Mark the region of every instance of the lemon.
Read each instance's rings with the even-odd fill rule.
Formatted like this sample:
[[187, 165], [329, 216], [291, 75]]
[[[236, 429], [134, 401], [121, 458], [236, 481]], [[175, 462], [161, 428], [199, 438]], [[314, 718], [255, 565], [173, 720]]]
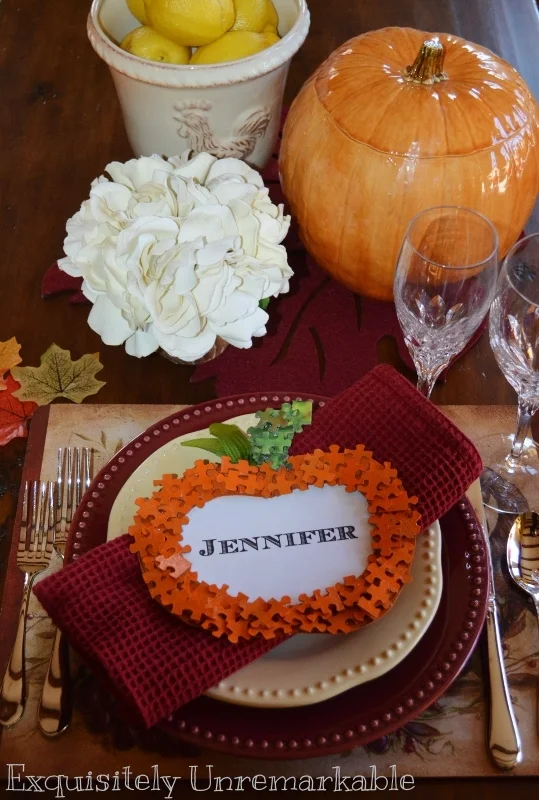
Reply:
[[272, 1], [273, 0], [266, 0], [267, 4], [267, 23], [273, 27], [274, 27], [277, 32], [278, 26], [279, 21], [278, 14]]
[[127, 4], [130, 11], [137, 20], [144, 25], [146, 25], [148, 20], [145, 11], [144, 0], [127, 0]]
[[147, 26], [143, 26], [134, 30], [125, 37], [120, 46], [128, 52], [145, 59], [152, 61], [169, 63], [174, 64], [188, 64], [191, 54], [190, 48], [179, 45], [161, 35], [151, 28]]
[[243, 30], [255, 32], [261, 32], [265, 30], [267, 25], [270, 25], [272, 30], [276, 32], [278, 21], [277, 13], [271, 0], [234, 0], [236, 16], [234, 24], [231, 30]]
[[279, 37], [272, 33], [260, 33], [248, 31], [230, 31], [212, 43], [198, 48], [191, 58], [191, 64], [209, 64], [236, 60], [253, 55], [269, 47], [279, 41]]
[[145, 8], [149, 23], [158, 32], [180, 45], [195, 46], [207, 45], [220, 37], [233, 26], [235, 17], [233, 0], [145, 0]]

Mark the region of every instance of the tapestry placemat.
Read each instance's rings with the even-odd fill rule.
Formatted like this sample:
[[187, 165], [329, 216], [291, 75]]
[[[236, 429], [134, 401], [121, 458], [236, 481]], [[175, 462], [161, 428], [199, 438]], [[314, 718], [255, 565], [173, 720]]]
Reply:
[[[337, 755], [300, 761], [274, 762], [242, 759], [201, 751], [169, 738], [161, 730], [140, 731], [119, 722], [99, 700], [100, 692], [88, 670], [75, 664], [75, 714], [69, 731], [57, 740], [44, 739], [38, 728], [35, 713], [54, 635], [49, 621], [35, 598], [31, 599], [27, 652], [29, 698], [24, 718], [11, 729], [0, 731], [0, 778], [7, 777], [7, 764], [25, 763], [27, 773], [46, 775], [65, 774], [73, 776], [121, 771], [128, 765], [133, 774], [152, 774], [153, 765], [159, 764], [160, 772], [185, 778], [196, 765], [200, 779], [207, 775], [207, 764], [213, 765], [213, 776], [255, 775], [302, 776], [331, 776], [338, 765], [342, 775], [369, 775], [374, 764], [379, 773], [388, 775], [395, 764], [399, 775], [409, 774], [415, 777], [490, 776], [502, 774], [490, 763], [485, 743], [488, 709], [485, 702], [481, 653], [478, 647], [458, 680], [437, 703], [413, 722], [368, 746]], [[26, 478], [56, 478], [56, 454], [59, 446], [88, 446], [94, 449], [96, 472], [122, 446], [151, 424], [183, 407], [166, 405], [54, 405], [37, 416], [29, 442]], [[539, 775], [539, 742], [536, 731], [536, 682], [539, 669], [539, 637], [531, 603], [513, 586], [503, 563], [508, 521], [489, 520], [506, 661], [513, 700], [523, 741], [524, 761], [512, 773], [518, 775]], [[445, 406], [442, 410], [481, 447], [481, 436], [513, 429], [515, 408], [507, 406]], [[0, 616], [0, 667], [2, 675], [9, 655], [17, 612], [17, 588], [22, 578], [12, 557], [8, 566], [7, 586]], [[57, 559], [49, 569], [60, 568]]]

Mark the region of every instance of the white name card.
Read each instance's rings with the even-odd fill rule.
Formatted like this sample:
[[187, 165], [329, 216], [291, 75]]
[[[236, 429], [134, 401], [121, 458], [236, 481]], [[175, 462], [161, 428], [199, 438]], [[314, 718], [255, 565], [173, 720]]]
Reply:
[[246, 496], [219, 497], [190, 512], [189, 521], [182, 531], [183, 543], [191, 545], [191, 552], [187, 556], [200, 580], [209, 584], [228, 585], [230, 594], [244, 593], [251, 600], [261, 597], [266, 599], [290, 596], [292, 604], [298, 602], [298, 597], [336, 584], [349, 575], [360, 575], [365, 568], [368, 556], [372, 553], [371, 528], [366, 500], [360, 492], [347, 493], [343, 486], [326, 486], [322, 488], [315, 487], [270, 499]]

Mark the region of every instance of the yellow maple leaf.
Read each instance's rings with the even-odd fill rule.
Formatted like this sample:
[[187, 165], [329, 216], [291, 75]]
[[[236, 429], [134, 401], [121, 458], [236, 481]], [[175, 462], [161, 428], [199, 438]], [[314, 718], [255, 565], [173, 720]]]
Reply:
[[32, 401], [40, 405], [46, 405], [56, 398], [64, 397], [73, 402], [80, 403], [85, 397], [97, 393], [105, 383], [96, 379], [94, 375], [104, 367], [99, 360], [99, 353], [83, 355], [80, 359], [73, 361], [70, 352], [52, 344], [41, 357], [39, 367], [15, 367], [12, 371], [14, 378], [22, 385], [14, 394], [20, 401]]
[[6, 390], [5, 373], [21, 362], [22, 360], [19, 354], [21, 346], [17, 341], [15, 337], [13, 337], [4, 342], [0, 342], [0, 391]]

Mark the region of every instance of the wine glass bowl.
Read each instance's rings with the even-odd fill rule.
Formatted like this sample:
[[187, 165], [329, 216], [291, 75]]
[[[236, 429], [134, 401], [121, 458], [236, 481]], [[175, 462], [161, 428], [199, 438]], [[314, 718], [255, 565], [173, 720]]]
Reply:
[[489, 326], [490, 343], [497, 362], [504, 376], [518, 394], [517, 429], [514, 436], [503, 434], [486, 437], [479, 443], [487, 466], [482, 480], [483, 498], [486, 505], [500, 512], [521, 513], [539, 505], [539, 458], [536, 444], [529, 434], [532, 417], [539, 407], [539, 234], [532, 234], [516, 243], [505, 259], [490, 313]]
[[491, 346], [499, 366], [505, 377], [518, 394], [539, 404], [539, 235], [534, 235], [520, 241], [513, 249], [505, 262], [502, 286], [497, 293], [492, 306], [489, 325]]
[[406, 344], [412, 356], [418, 375], [418, 388], [428, 397], [438, 376], [467, 344], [483, 320], [489, 308], [496, 284], [498, 261], [498, 236], [495, 228], [484, 216], [472, 210], [456, 206], [441, 206], [423, 211], [416, 215], [409, 224], [399, 257], [395, 276], [394, 291], [396, 310]]

